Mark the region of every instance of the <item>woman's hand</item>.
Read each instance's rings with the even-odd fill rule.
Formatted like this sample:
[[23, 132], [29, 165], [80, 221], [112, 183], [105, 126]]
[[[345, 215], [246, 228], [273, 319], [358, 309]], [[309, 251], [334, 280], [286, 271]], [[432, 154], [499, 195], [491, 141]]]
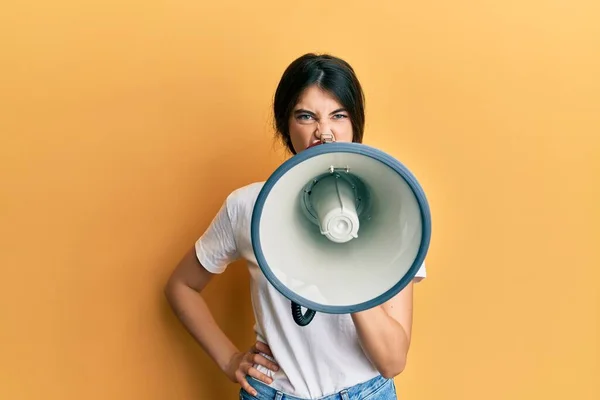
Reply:
[[257, 394], [256, 390], [252, 388], [246, 379], [248, 375], [268, 384], [272, 383], [272, 379], [268, 376], [262, 373], [253, 366], [256, 364], [263, 366], [273, 371], [279, 371], [279, 366], [262, 355], [260, 353], [273, 357], [270, 348], [264, 343], [257, 341], [253, 347], [248, 351], [235, 353], [231, 359], [227, 367], [225, 372], [231, 381], [238, 383], [242, 386], [242, 388], [255, 397]]

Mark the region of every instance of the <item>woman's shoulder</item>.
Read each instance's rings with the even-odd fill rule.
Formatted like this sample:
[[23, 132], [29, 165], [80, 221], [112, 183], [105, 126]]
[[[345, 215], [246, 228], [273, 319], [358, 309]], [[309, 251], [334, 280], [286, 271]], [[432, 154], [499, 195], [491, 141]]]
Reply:
[[264, 182], [254, 182], [235, 189], [227, 196], [227, 203], [233, 205], [251, 203], [253, 204], [256, 200], [261, 190], [264, 185]]
[[252, 212], [255, 203], [261, 190], [264, 185], [264, 182], [254, 182], [237, 188], [230, 192], [226, 199], [226, 203], [230, 216], [235, 215], [244, 215]]

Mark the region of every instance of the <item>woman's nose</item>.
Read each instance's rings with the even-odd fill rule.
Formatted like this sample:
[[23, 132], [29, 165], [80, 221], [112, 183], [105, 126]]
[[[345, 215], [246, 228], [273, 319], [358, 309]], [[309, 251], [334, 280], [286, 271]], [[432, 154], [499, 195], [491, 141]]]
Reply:
[[318, 127], [315, 132], [315, 135], [316, 139], [322, 142], [331, 142], [335, 141], [335, 136], [331, 129], [321, 129]]
[[315, 134], [318, 139], [320, 139], [323, 134], [324, 133], [328, 133], [333, 134], [333, 132], [330, 125], [329, 124], [322, 121], [320, 121], [317, 125]]

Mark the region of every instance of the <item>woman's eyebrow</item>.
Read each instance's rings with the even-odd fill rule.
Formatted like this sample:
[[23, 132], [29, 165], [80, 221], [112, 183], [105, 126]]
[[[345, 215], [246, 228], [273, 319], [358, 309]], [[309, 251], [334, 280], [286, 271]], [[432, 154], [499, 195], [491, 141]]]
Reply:
[[[315, 113], [311, 111], [304, 109], [298, 109], [294, 111], [294, 114], [307, 113], [313, 115], [315, 115]], [[330, 115], [336, 114], [342, 112], [346, 112], [348, 111], [344, 108], [340, 108], [331, 112]]]
[[307, 113], [313, 115], [315, 115], [315, 113], [311, 111], [304, 109], [299, 109], [294, 111], [294, 114]]

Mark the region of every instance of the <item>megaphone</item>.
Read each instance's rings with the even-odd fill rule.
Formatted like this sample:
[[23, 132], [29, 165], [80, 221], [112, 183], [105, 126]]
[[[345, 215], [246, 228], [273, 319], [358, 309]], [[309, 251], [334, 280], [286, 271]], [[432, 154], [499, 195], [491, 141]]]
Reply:
[[298, 325], [307, 326], [317, 313], [343, 314], [359, 312], [382, 304], [401, 291], [415, 276], [423, 262], [429, 247], [431, 232], [431, 219], [429, 205], [423, 190], [414, 175], [398, 160], [377, 148], [357, 143], [333, 142], [311, 147], [288, 159], [271, 174], [262, 187], [254, 206], [251, 222], [251, 241], [258, 265], [269, 282], [291, 302], [291, 314]]

